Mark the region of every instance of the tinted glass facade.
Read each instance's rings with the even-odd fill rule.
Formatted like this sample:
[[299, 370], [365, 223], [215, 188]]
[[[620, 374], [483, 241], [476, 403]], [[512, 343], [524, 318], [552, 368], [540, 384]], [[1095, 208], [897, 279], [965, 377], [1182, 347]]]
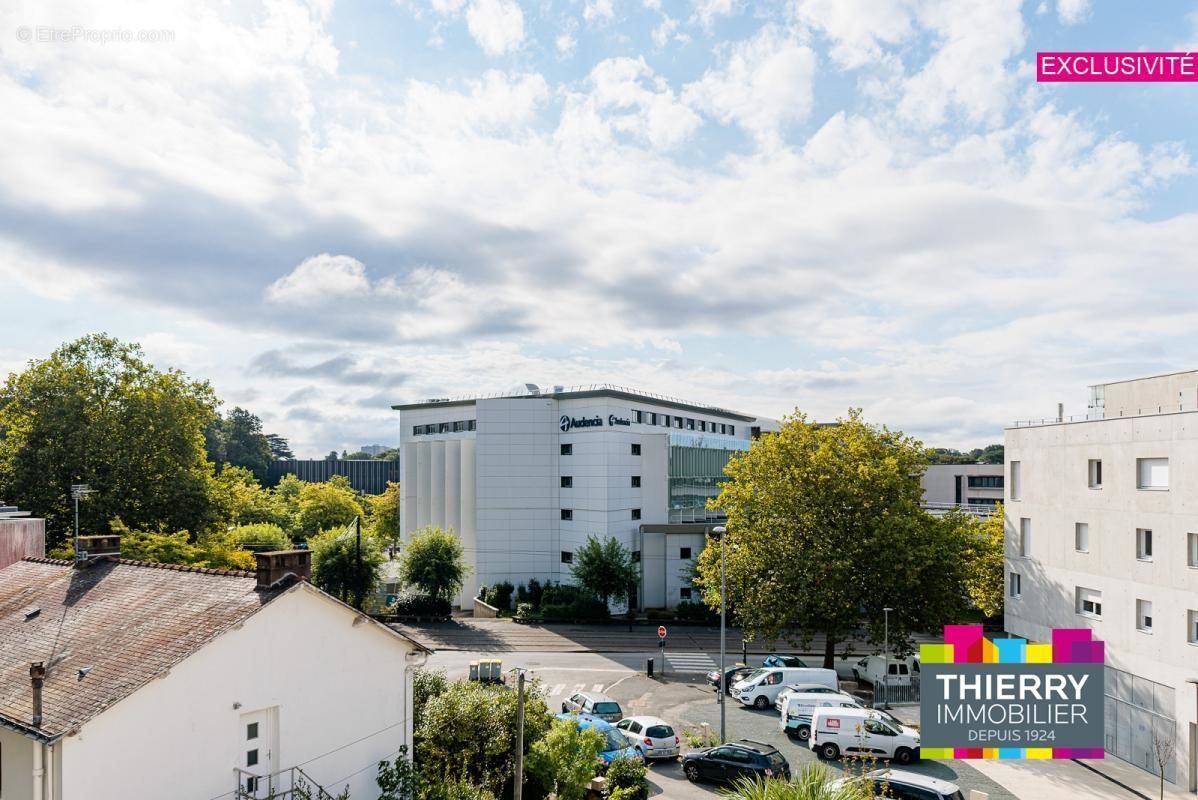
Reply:
[[668, 481], [669, 522], [704, 522], [722, 519], [724, 515], [706, 508], [707, 501], [718, 494], [720, 485], [727, 479], [723, 469], [731, 459], [749, 448], [748, 442], [743, 443], [726, 440], [710, 440], [711, 446], [700, 436], [670, 434]]

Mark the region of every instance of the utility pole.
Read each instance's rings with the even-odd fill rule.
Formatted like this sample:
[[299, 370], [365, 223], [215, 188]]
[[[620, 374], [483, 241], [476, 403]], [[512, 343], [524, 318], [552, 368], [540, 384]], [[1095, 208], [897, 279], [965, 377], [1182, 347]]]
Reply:
[[[721, 577], [720, 614], [720, 655], [718, 693], [720, 709], [720, 744], [726, 743], [726, 695], [727, 691], [726, 648], [726, 575], [725, 567], [726, 543], [726, 526], [716, 526], [711, 531], [712, 536], [718, 537], [720, 544], [720, 573]], [[742, 634], [742, 649], [745, 648]]]
[[515, 771], [513, 791], [513, 800], [522, 800], [523, 762], [524, 727], [524, 709], [525, 675], [524, 670], [518, 668], [517, 687], [517, 736], [515, 758]]
[[884, 607], [884, 642], [885, 664], [882, 682], [883, 688], [883, 708], [889, 709], [890, 707], [888, 700], [889, 669], [890, 659], [888, 630], [889, 626], [888, 621], [890, 612], [894, 610], [892, 607]]

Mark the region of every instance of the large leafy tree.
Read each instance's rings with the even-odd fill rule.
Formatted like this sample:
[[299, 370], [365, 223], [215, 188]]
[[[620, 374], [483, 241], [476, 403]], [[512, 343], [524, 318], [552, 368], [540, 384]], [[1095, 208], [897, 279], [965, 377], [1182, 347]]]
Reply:
[[81, 521], [87, 531], [106, 530], [110, 520], [120, 517], [132, 528], [151, 530], [198, 530], [213, 521], [210, 498], [213, 468], [205, 455], [204, 429], [215, 419], [217, 402], [210, 385], [175, 370], [160, 371], [145, 361], [140, 347], [97, 333], [63, 345], [44, 360], [30, 362], [25, 370], [10, 375], [0, 391], [0, 496], [46, 518], [51, 548], [69, 537], [73, 522], [70, 488], [73, 483], [87, 483], [97, 492], [81, 504]]
[[[897, 609], [890, 617], [891, 646], [903, 647], [912, 632], [932, 628], [951, 620], [961, 610], [963, 542], [954, 529], [921, 512], [920, 476], [926, 463], [926, 451], [915, 439], [865, 422], [857, 409], [833, 425], [817, 425], [799, 413], [785, 419], [779, 431], [756, 442], [750, 450], [727, 465], [728, 480], [713, 505], [727, 514], [727, 569], [729, 602], [747, 632], [807, 647], [816, 636], [824, 637], [824, 666], [833, 667], [835, 648], [863, 627], [874, 641], [882, 641], [883, 606]], [[719, 606], [719, 545], [707, 546], [699, 558], [698, 575], [708, 604]]]
[[464, 552], [460, 541], [451, 533], [435, 527], [427, 527], [414, 533], [405, 546], [401, 577], [405, 584], [414, 586], [430, 596], [450, 600], [462, 588], [467, 568], [464, 561]]
[[277, 460], [294, 459], [295, 457], [291, 449], [287, 440], [281, 436], [276, 434], [266, 434], [267, 442], [271, 452], [271, 458]]
[[206, 444], [209, 457], [219, 468], [227, 464], [248, 469], [258, 481], [265, 481], [270, 463], [274, 458], [270, 439], [263, 433], [261, 420], [254, 414], [239, 407], [234, 407], [224, 417], [216, 417], [205, 432]]
[[589, 785], [596, 775], [600, 754], [605, 746], [603, 736], [592, 728], [580, 729], [575, 721], [567, 719], [554, 719], [546, 734], [531, 747], [528, 762], [528, 771], [542, 787], [553, 792], [559, 800], [584, 800]]
[[374, 533], [389, 546], [398, 546], [401, 539], [400, 514], [401, 508], [401, 487], [399, 483], [388, 481], [387, 486], [383, 493], [369, 497], [372, 525]]
[[611, 599], [626, 600], [630, 588], [635, 582], [638, 576], [630, 554], [614, 537], [601, 542], [591, 535], [582, 547], [575, 553], [571, 570], [573, 576], [579, 585], [598, 596], [606, 606]]
[[380, 567], [384, 560], [382, 549], [377, 539], [368, 533], [360, 530], [360, 525], [356, 523], [347, 528], [327, 531], [309, 539], [313, 562], [312, 571], [312, 582], [322, 590], [361, 610], [368, 594], [373, 591], [379, 580]]
[[965, 587], [969, 601], [986, 616], [993, 617], [1003, 612], [1004, 604], [1004, 509], [1000, 503], [995, 514], [980, 522], [971, 516], [961, 513], [955, 521], [966, 543]]
[[313, 483], [301, 482], [296, 500], [297, 520], [300, 536], [307, 538], [325, 530], [347, 526], [355, 517], [364, 515], [364, 509], [357, 495], [350, 486], [348, 479], [343, 476], [335, 476], [328, 481], [321, 483]]

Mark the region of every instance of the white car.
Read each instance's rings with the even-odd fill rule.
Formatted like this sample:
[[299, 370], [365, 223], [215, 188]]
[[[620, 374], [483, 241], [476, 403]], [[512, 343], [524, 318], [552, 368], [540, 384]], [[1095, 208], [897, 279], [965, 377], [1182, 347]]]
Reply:
[[680, 753], [680, 738], [669, 724], [660, 718], [648, 716], [637, 716], [623, 719], [616, 723], [616, 727], [636, 750], [639, 755], [646, 761], [677, 758]]
[[[868, 780], [872, 782], [875, 794], [879, 797], [914, 798], [921, 800], [964, 800], [963, 793], [957, 785], [950, 782], [907, 771], [885, 769], [871, 772], [859, 778], [843, 778], [833, 781], [830, 788], [834, 791], [859, 781]], [[881, 794], [888, 789], [887, 794]]]
[[858, 755], [886, 758], [902, 766], [920, 759], [920, 735], [918, 730], [906, 726], [894, 724], [872, 709], [860, 708], [815, 708], [812, 717], [809, 745], [822, 759], [835, 760], [842, 756]]
[[731, 688], [730, 695], [745, 706], [752, 706], [760, 710], [767, 710], [774, 704], [778, 696], [788, 685], [812, 683], [838, 689], [838, 680], [834, 670], [818, 668], [801, 668], [763, 667], [751, 673]]

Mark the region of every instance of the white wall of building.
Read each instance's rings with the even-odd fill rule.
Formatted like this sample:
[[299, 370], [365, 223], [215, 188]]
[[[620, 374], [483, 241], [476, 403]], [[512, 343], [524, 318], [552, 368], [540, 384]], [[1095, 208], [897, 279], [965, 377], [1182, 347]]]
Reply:
[[405, 681], [406, 654], [414, 648], [371, 623], [356, 623], [357, 615], [301, 586], [272, 602], [240, 627], [222, 635], [156, 681], [120, 701], [61, 742], [60, 799], [119, 798], [123, 800], [158, 800], [170, 796], [209, 798], [235, 789], [234, 766], [245, 767], [247, 714], [270, 708], [277, 723], [272, 756], [280, 768], [303, 764], [304, 771], [334, 795], [348, 784], [353, 798], [375, 797], [377, 764], [410, 742], [410, 678]]
[[12, 730], [0, 728], [0, 800], [8, 800], [13, 797], [22, 800], [30, 800], [34, 795], [33, 786], [34, 748], [42, 745]]
[[[1198, 413], [1191, 412], [1008, 429], [1006, 436], [1007, 469], [1020, 471], [1019, 497], [1011, 497], [1013, 479], [1008, 474], [1006, 507], [1006, 629], [1036, 641], [1048, 641], [1054, 627], [1089, 627], [1106, 645], [1107, 665], [1174, 688], [1173, 716], [1180, 722], [1177, 783], [1192, 785], [1190, 725], [1195, 722], [1195, 688], [1185, 681], [1198, 675], [1198, 645], [1188, 641], [1187, 612], [1198, 609], [1198, 570], [1188, 562], [1187, 534], [1198, 531]], [[1169, 458], [1169, 488], [1163, 491], [1137, 488], [1137, 458]], [[1079, 615], [1075, 603], [1077, 586], [1102, 592], [1102, 619]], [[1153, 603], [1152, 631], [1137, 630], [1136, 599]], [[1152, 560], [1137, 558], [1137, 528], [1153, 530]], [[1089, 461], [1102, 460], [1102, 488], [1090, 487]], [[1088, 552], [1076, 551], [1076, 524], [1088, 525]], [[1030, 530], [1028, 554], [1020, 554], [1020, 530], [1026, 526]], [[1012, 572], [1020, 576], [1021, 596], [1011, 597]]]
[[[1001, 478], [1004, 474], [1004, 464], [939, 464], [928, 466], [921, 479], [924, 503], [949, 504], [960, 502], [967, 505], [970, 498], [979, 498], [1002, 501], [1004, 493], [1002, 487], [993, 488], [969, 485], [969, 478], [985, 476]], [[958, 478], [960, 479], [961, 497], [957, 501], [957, 488]]]

